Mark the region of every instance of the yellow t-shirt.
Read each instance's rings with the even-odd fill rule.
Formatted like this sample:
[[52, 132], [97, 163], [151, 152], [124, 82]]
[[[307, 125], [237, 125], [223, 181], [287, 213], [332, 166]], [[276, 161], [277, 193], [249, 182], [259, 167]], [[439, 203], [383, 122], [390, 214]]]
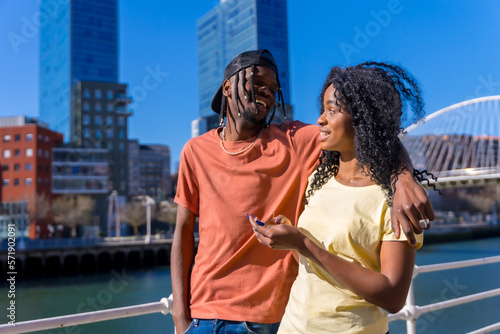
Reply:
[[[380, 251], [381, 241], [396, 241], [390, 222], [390, 210], [386, 204], [383, 190], [377, 185], [362, 187], [351, 187], [343, 185], [332, 178], [320, 189], [315, 192], [298, 221], [298, 227], [318, 245], [345, 259], [375, 271], [380, 271]], [[292, 287], [289, 301], [278, 333], [367, 333], [374, 334], [388, 332], [388, 322], [387, 313], [379, 307], [364, 300], [345, 288], [331, 275], [321, 267], [301, 255], [299, 261], [299, 273]], [[423, 241], [423, 234], [417, 235], [417, 248], [421, 246]], [[399, 241], [407, 240], [402, 233]]]

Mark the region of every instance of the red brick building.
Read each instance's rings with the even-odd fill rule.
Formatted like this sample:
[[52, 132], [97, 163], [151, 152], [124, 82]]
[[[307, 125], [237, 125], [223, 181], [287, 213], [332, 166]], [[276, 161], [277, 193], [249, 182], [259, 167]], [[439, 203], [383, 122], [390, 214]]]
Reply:
[[[52, 197], [51, 187], [52, 183], [51, 177], [52, 173], [51, 161], [53, 147], [63, 143], [63, 135], [49, 129], [47, 125], [33, 118], [22, 116], [0, 117], [0, 203], [24, 201], [28, 203], [28, 209], [32, 215], [37, 209], [37, 196], [44, 194], [49, 201]], [[30, 236], [35, 237], [35, 225], [30, 223]], [[46, 226], [40, 226], [42, 231]]]

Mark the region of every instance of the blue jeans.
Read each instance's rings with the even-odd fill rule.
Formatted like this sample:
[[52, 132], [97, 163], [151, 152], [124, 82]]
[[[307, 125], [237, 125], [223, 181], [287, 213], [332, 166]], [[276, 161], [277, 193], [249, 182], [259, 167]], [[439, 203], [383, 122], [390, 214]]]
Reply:
[[240, 321], [234, 321], [214, 319], [193, 319], [191, 324], [185, 333], [196, 334], [200, 333], [207, 334], [205, 333], [220, 334], [251, 334], [255, 333], [260, 334], [275, 334], [277, 331], [280, 323], [268, 324], [250, 322]]

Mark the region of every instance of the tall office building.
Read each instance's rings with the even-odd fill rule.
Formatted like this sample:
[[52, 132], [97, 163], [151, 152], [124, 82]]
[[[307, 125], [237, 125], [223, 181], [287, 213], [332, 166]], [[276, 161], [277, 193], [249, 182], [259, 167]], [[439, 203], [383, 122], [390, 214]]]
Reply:
[[[290, 104], [290, 84], [288, 46], [287, 15], [287, 5], [286, 0], [222, 0], [217, 6], [197, 21], [198, 44], [199, 92], [200, 118], [193, 122], [193, 135], [200, 134], [218, 125], [218, 116], [211, 109], [210, 105], [213, 97], [221, 83], [225, 67], [235, 56], [244, 51], [256, 49], [269, 49], [274, 57], [279, 69], [279, 78], [286, 107], [287, 119], [293, 119], [293, 110]], [[278, 108], [274, 119], [279, 122], [283, 120], [283, 116]]]
[[130, 100], [127, 96], [127, 84], [103, 82], [79, 81], [73, 88], [72, 95], [71, 128], [72, 142], [76, 147], [95, 148], [103, 148], [109, 151], [110, 190], [116, 190], [119, 195], [128, 195], [128, 177], [129, 173], [128, 166], [128, 125], [127, 118], [132, 114], [126, 109]]
[[49, 123], [50, 127], [56, 131], [63, 133], [65, 139], [70, 141], [70, 116], [72, 87], [79, 81], [118, 82], [118, 5], [117, 0], [74, 0], [66, 1], [40, 0], [40, 9], [49, 19], [40, 27], [40, 118]]
[[151, 197], [158, 203], [163, 200], [173, 197], [173, 191], [172, 178], [170, 172], [170, 147], [165, 145], [144, 144], [140, 144], [138, 140], [129, 140], [128, 146], [129, 154], [129, 181], [130, 195], [134, 196], [141, 195], [147, 195]]
[[66, 1], [40, 0], [40, 10], [51, 18], [41, 26], [40, 35], [40, 117], [54, 129], [64, 134], [64, 138], [76, 147], [109, 149], [109, 190], [116, 190], [121, 195], [128, 195], [128, 153], [127, 146], [128, 134], [127, 117], [131, 115], [127, 110], [127, 105], [130, 101], [126, 95], [127, 85], [118, 82], [118, 0], [70, 0]]

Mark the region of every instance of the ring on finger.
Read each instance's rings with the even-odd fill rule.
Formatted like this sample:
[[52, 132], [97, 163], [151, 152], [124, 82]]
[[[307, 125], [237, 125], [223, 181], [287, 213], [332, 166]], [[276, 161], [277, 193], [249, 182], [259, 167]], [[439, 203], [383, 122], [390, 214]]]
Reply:
[[429, 226], [430, 220], [428, 219], [422, 219], [418, 221], [420, 222], [419, 223], [421, 227], [425, 229], [426, 228]]

